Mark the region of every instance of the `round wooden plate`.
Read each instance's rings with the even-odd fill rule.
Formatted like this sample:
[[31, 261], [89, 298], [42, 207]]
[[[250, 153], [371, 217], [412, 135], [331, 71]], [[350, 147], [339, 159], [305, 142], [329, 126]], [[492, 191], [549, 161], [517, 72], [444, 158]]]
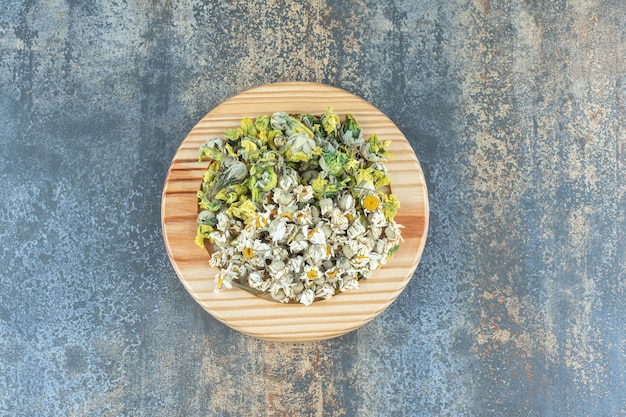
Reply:
[[[410, 280], [421, 256], [425, 244], [429, 217], [427, 191], [424, 176], [415, 154], [403, 134], [385, 115], [364, 100], [341, 89], [314, 83], [290, 82], [265, 85], [242, 93], [225, 101], [210, 112], [195, 126], [184, 140], [174, 157], [165, 182], [162, 197], [162, 225], [164, 238], [169, 257], [178, 276], [192, 297], [208, 312], [224, 324], [245, 334], [271, 341], [315, 341], [335, 337], [356, 329], [373, 319], [394, 301]], [[198, 163], [199, 147], [209, 139], [222, 136], [227, 129], [239, 126], [241, 119], [282, 111], [292, 114], [323, 114], [327, 109], [331, 105], [343, 121], [346, 113], [350, 113], [356, 117], [366, 138], [375, 132], [382, 139], [392, 141], [389, 149], [396, 157], [385, 162], [391, 178], [391, 188], [402, 204], [395, 220], [404, 227], [402, 233], [404, 242], [391, 260], [367, 280], [361, 280], [359, 289], [337, 295], [329, 300], [315, 302], [309, 306], [298, 304], [283, 304], [260, 298], [236, 287], [216, 293], [214, 280], [217, 270], [209, 265], [210, 254], [195, 245], [197, 206], [196, 195], [208, 162]]]

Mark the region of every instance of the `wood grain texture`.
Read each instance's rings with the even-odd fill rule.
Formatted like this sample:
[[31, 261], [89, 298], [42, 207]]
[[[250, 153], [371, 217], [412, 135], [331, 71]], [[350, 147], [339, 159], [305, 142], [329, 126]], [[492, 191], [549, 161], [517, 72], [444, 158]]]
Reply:
[[[296, 82], [270, 84], [244, 92], [222, 103], [204, 117], [191, 131], [181, 144], [173, 159], [164, 186], [162, 197], [162, 222], [163, 234], [169, 257], [180, 280], [195, 300], [208, 312], [223, 323], [240, 332], [263, 339], [277, 341], [314, 341], [335, 337], [356, 329], [374, 318], [394, 301], [410, 280], [422, 254], [426, 239], [429, 216], [427, 190], [422, 170], [413, 150], [403, 134], [384, 114], [362, 99], [343, 90], [320, 84]], [[227, 129], [238, 126], [244, 116], [254, 117], [275, 112], [322, 114], [331, 105], [343, 120], [345, 113], [351, 113], [357, 118], [366, 137], [374, 133], [385, 140], [391, 140], [390, 150], [396, 157], [385, 162], [391, 178], [391, 188], [402, 204], [395, 219], [403, 226], [404, 242], [393, 258], [382, 268], [374, 272], [368, 280], [362, 281], [359, 289], [340, 294], [327, 301], [317, 301], [306, 307], [300, 304], [283, 304], [262, 299], [238, 288], [214, 293], [216, 270], [208, 264], [209, 254], [195, 245], [197, 205], [196, 195], [207, 163], [198, 163], [198, 149], [210, 138], [221, 137]]]

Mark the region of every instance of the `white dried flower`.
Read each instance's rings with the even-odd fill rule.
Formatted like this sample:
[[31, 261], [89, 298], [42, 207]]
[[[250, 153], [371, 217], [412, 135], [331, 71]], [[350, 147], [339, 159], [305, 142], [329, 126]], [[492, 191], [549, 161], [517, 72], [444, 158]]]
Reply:
[[380, 266], [386, 262], [386, 258], [382, 257], [380, 254], [376, 253], [371, 253], [369, 259], [369, 269], [371, 270], [375, 270], [379, 268]]
[[307, 263], [304, 268], [305, 279], [307, 282], [310, 281], [315, 281], [321, 277], [323, 276], [318, 267], [309, 265]]
[[282, 246], [277, 246], [272, 248], [271, 253], [271, 259], [274, 260], [278, 260], [285, 261], [289, 256], [289, 251], [285, 248]]
[[341, 277], [342, 273], [338, 267], [333, 266], [325, 271], [324, 272], [324, 277], [325, 275], [327, 281], [333, 283], [338, 281]]
[[358, 251], [360, 252], [358, 253], [366, 253], [370, 252], [374, 248], [375, 242], [376, 241], [372, 238], [367, 236], [362, 236], [362, 238], [358, 240], [360, 244], [362, 249]]
[[294, 188], [293, 192], [295, 193], [297, 201], [300, 203], [305, 203], [309, 201], [313, 198], [313, 190], [311, 186], [307, 185], [299, 185]]
[[356, 279], [354, 275], [346, 275], [344, 279], [340, 280], [340, 284], [339, 288], [340, 292], [344, 292], [352, 290], [357, 289], [359, 288], [359, 284], [357, 279]]
[[366, 235], [372, 239], [374, 240], [378, 240], [380, 237], [383, 231], [383, 228], [381, 227], [370, 226], [370, 227]]
[[279, 286], [271, 286], [269, 290], [271, 295], [273, 299], [280, 302], [287, 303], [289, 300], [283, 288]]
[[217, 292], [223, 288], [232, 289], [232, 281], [237, 278], [237, 274], [227, 269], [225, 270], [221, 270], [216, 276], [216, 282], [217, 284], [215, 288], [215, 292]]
[[386, 253], [388, 252], [387, 247], [388, 245], [386, 240], [380, 239], [378, 241], [377, 239], [374, 249], [374, 251], [378, 253]]
[[335, 290], [334, 286], [329, 283], [326, 283], [322, 285], [317, 287], [315, 291], [315, 296], [322, 299], [327, 300], [331, 298], [331, 297], [335, 295]]
[[317, 223], [315, 227], [323, 232], [325, 241], [325, 243], [333, 236], [334, 232], [329, 220], [325, 219], [322, 219]]
[[300, 274], [304, 270], [303, 268], [304, 260], [303, 256], [299, 255], [300, 256], [295, 256], [288, 259], [287, 264], [290, 270], [294, 272], [296, 274]]
[[296, 281], [298, 282], [294, 282], [291, 286], [291, 289], [293, 293], [296, 297], [303, 292], [304, 288], [305, 288], [303, 283], [300, 281]]
[[347, 234], [349, 238], [350, 239], [354, 239], [359, 236], [365, 233], [366, 230], [362, 223], [357, 219], [350, 225], [350, 226], [347, 230]]
[[385, 235], [388, 239], [394, 240], [397, 239], [398, 234], [396, 229], [390, 225], [384, 229]]
[[371, 226], [379, 228], [384, 227], [387, 225], [387, 221], [384, 215], [380, 210], [377, 210], [372, 212], [368, 215], [368, 219], [369, 221]]
[[290, 167], [286, 167], [278, 182], [278, 187], [283, 190], [289, 192], [295, 187], [300, 184], [300, 179], [298, 174], [295, 170]]
[[360, 254], [352, 258], [352, 263], [354, 267], [355, 268], [359, 269], [367, 267], [369, 264], [369, 256]]
[[322, 216], [328, 216], [329, 214], [332, 210], [334, 206], [333, 200], [330, 198], [322, 198], [319, 202], [320, 211]]
[[290, 191], [282, 189], [276, 188], [273, 192], [273, 201], [277, 204], [281, 206], [290, 206], [296, 202], [296, 198]]
[[287, 234], [287, 227], [286, 223], [283, 219], [279, 218], [274, 220], [269, 224], [268, 231], [270, 236], [273, 243], [277, 243], [283, 241]]
[[344, 272], [348, 271], [351, 267], [351, 265], [349, 259], [345, 257], [341, 257], [337, 259], [336, 263], [337, 267], [340, 271], [340, 272]]
[[[314, 244], [321, 245], [325, 245], [326, 243], [326, 237], [323, 230], [319, 229], [317, 227], [308, 231], [307, 236], [310, 242]], [[306, 229], [305, 225], [303, 232], [304, 233]]]
[[371, 275], [371, 270], [367, 268], [363, 268], [360, 270], [360, 274], [362, 278], [363, 279], [368, 279]]
[[293, 216], [293, 220], [296, 224], [301, 225], [312, 225], [313, 223], [312, 212], [311, 214], [312, 207], [307, 205], [301, 209], [294, 212]]
[[306, 249], [304, 258], [306, 262], [307, 262], [311, 265], [318, 265], [322, 262], [330, 257], [329, 251], [326, 245], [319, 245], [313, 244]]
[[338, 198], [337, 203], [339, 208], [344, 211], [350, 210], [354, 208], [355, 201], [351, 194], [349, 192], [345, 192]]
[[222, 246], [227, 244], [228, 240], [228, 236], [226, 233], [218, 231], [214, 231], [209, 234], [209, 240], [213, 243], [219, 246]]
[[333, 229], [344, 230], [348, 228], [350, 224], [348, 218], [344, 215], [342, 213], [340, 209], [335, 207], [332, 211], [330, 216], [331, 218], [331, 224]]
[[260, 289], [263, 285], [263, 280], [261, 275], [259, 272], [253, 271], [255, 272], [251, 272], [248, 276], [248, 282], [251, 287], [256, 289]]
[[270, 263], [270, 264], [268, 268], [273, 280], [280, 280], [280, 279], [286, 272], [286, 267], [285, 263], [281, 260], [275, 260]]
[[315, 299], [315, 295], [314, 291], [309, 288], [307, 288], [302, 291], [299, 302], [303, 304], [306, 306], [310, 305], [314, 300]]
[[304, 251], [309, 247], [309, 243], [306, 239], [304, 235], [302, 233], [298, 233], [292, 242], [289, 243], [289, 248], [292, 253], [299, 253]]

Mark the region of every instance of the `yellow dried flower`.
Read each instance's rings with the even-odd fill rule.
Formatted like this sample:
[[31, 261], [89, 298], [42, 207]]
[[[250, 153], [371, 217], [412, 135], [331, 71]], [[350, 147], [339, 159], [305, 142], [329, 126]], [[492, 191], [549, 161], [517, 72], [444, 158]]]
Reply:
[[373, 211], [377, 209], [379, 207], [380, 203], [380, 202], [379, 198], [374, 195], [370, 194], [365, 197], [364, 198], [362, 202], [363, 208], [369, 211]]

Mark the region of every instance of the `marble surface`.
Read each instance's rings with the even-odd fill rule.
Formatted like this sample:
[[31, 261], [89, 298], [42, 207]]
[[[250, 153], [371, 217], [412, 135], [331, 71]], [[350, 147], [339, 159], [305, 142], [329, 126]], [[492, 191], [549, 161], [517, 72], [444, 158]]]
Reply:
[[[626, 414], [626, 5], [620, 0], [556, 1], [295, 1], [46, 1], [0, 1], [0, 404], [0, 416], [614, 416]], [[410, 140], [426, 174], [431, 205], [430, 230], [424, 255], [409, 285], [392, 306], [372, 322], [345, 336], [320, 343], [290, 344], [263, 342], [230, 330], [202, 310], [182, 287], [167, 258], [160, 229], [160, 195], [168, 166], [180, 142], [201, 117], [225, 99], [256, 85], [291, 80], [323, 82], [362, 96], [387, 114]]]

